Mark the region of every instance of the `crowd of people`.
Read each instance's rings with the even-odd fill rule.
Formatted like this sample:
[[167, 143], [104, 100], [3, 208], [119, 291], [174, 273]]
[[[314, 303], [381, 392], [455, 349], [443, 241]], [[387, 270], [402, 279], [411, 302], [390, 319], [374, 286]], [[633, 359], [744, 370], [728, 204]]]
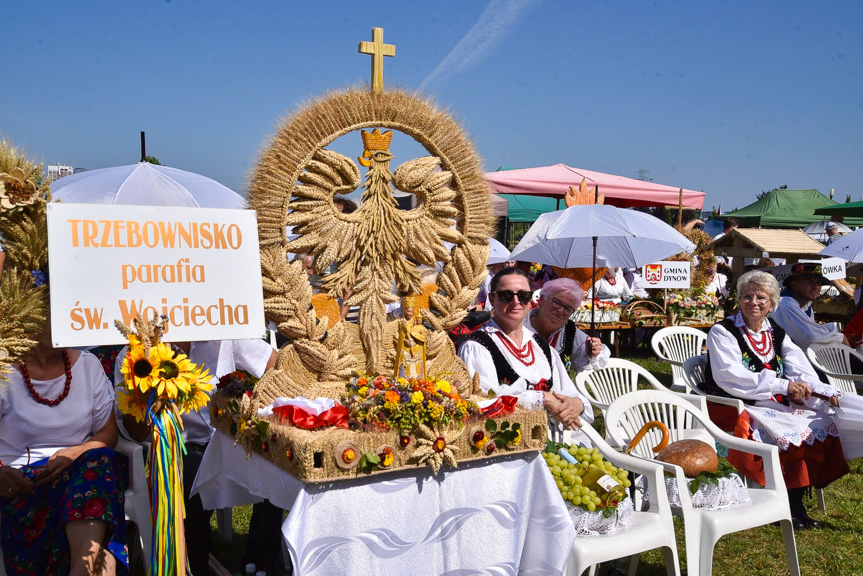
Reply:
[[[47, 327], [30, 353], [15, 365], [0, 400], [0, 542], [9, 574], [85, 573], [102, 574], [124, 573], [128, 565], [123, 508], [123, 471], [113, 449], [120, 434], [138, 442], [147, 438], [147, 428], [117, 410], [112, 381], [119, 383], [126, 350], [117, 352], [113, 376], [96, 356], [85, 350], [53, 348]], [[758, 270], [749, 271], [736, 282], [738, 310], [710, 330], [707, 340], [708, 367], [702, 392], [742, 400], [747, 408], [734, 428], [737, 435], [778, 446], [796, 529], [817, 528], [802, 502], [808, 487], [822, 488], [849, 472], [847, 461], [863, 456], [863, 442], [852, 432], [859, 423], [844, 419], [832, 409], [861, 403], [827, 384], [802, 352], [813, 343], [849, 343], [849, 338], [834, 325], [815, 322], [812, 305], [828, 282], [815, 262], [795, 265], [781, 287], [772, 275]], [[475, 304], [476, 322], [457, 342], [457, 351], [471, 374], [478, 374], [483, 393], [516, 397], [521, 406], [544, 409], [552, 422], [574, 431], [593, 420], [593, 407], [572, 381], [574, 373], [604, 368], [611, 352], [600, 340], [581, 331], [571, 319], [586, 297], [617, 303], [645, 295], [638, 270], [608, 269], [588, 293], [573, 279], [559, 277], [550, 266], [532, 274], [530, 263], [493, 263]], [[188, 494], [213, 431], [206, 408], [183, 416], [186, 547], [193, 575], [209, 574], [212, 511], [204, 510], [200, 497]], [[181, 343], [173, 345], [216, 378], [239, 369], [259, 377], [275, 365], [276, 352], [264, 339]], [[254, 506], [245, 560], [280, 573], [282, 510], [265, 501]], [[732, 453], [729, 458], [746, 477], [764, 482], [759, 462]], [[716, 271], [707, 289], [728, 298], [730, 290], [726, 276]], [[310, 255], [298, 255], [316, 293], [322, 286]], [[342, 303], [340, 318], [354, 322], [359, 311]], [[414, 311], [391, 308], [391, 317], [411, 319]], [[345, 204], [343, 210], [356, 210], [356, 205]]]

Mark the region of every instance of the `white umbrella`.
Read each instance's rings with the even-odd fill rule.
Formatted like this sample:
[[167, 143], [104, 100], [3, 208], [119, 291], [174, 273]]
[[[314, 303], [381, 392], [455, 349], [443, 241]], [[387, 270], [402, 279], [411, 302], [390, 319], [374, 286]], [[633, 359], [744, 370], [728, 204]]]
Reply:
[[841, 258], [850, 262], [863, 262], [863, 227], [843, 236], [834, 242], [819, 253], [820, 255]]
[[681, 252], [692, 252], [696, 246], [671, 226], [646, 213], [616, 208], [608, 205], [579, 205], [560, 211], [542, 214], [511, 253], [510, 260], [537, 262], [565, 268], [589, 267], [596, 265], [603, 267], [612, 267], [616, 266], [634, 268], [657, 261]]
[[[827, 220], [820, 221], [811, 223], [802, 229], [804, 233], [808, 234], [814, 239], [821, 242], [827, 242], [826, 228], [827, 224], [831, 222]], [[833, 222], [839, 232], [844, 234], [852, 231], [852, 229], [840, 222]]]
[[128, 205], [224, 208], [246, 209], [246, 199], [216, 181], [198, 174], [164, 166], [142, 162], [137, 164], [87, 171], [65, 177], [51, 183], [52, 197], [68, 203], [120, 204]]
[[510, 251], [500, 242], [493, 238], [489, 238], [490, 252], [488, 261], [488, 265], [503, 263], [510, 259]]
[[[697, 247], [682, 234], [667, 224], [648, 214], [632, 210], [625, 210], [606, 205], [595, 204], [573, 206], [561, 211], [543, 214], [535, 222], [512, 252], [510, 258], [514, 260], [536, 262], [566, 268], [593, 268], [593, 278], [595, 283], [597, 265], [604, 267], [620, 266], [634, 268], [658, 261], [681, 252], [691, 252]], [[595, 332], [594, 313], [596, 308], [591, 306], [591, 336]]]

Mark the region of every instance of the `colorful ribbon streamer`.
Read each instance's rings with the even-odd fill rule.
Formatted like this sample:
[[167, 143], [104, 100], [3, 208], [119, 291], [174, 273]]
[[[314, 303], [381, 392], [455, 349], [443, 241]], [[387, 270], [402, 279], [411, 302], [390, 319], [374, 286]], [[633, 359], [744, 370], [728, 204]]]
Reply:
[[184, 576], [187, 572], [187, 559], [185, 546], [184, 523], [185, 511], [183, 495], [183, 456], [186, 451], [181, 433], [182, 427], [177, 410], [173, 403], [162, 406], [154, 412], [152, 401], [148, 409], [152, 443], [149, 456], [149, 465], [150, 473], [149, 484], [152, 508], [152, 525], [151, 576]]

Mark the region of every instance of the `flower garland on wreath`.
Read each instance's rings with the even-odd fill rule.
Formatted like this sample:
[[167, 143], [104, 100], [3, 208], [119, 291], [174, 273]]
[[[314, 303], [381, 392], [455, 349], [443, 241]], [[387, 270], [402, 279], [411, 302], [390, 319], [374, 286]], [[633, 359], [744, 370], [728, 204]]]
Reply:
[[47, 321], [48, 309], [47, 265], [48, 261], [46, 214], [45, 207], [51, 199], [49, 186], [44, 177], [42, 165], [30, 161], [22, 151], [6, 140], [0, 139], [0, 252], [5, 253], [5, 264], [2, 268], [0, 282], [0, 383], [4, 383], [13, 363], [25, 356], [35, 344], [31, 336], [42, 331]]
[[123, 382], [118, 387], [118, 403], [122, 412], [133, 417], [139, 422], [146, 422], [151, 435], [152, 444], [149, 454], [150, 486], [153, 535], [151, 555], [151, 575], [185, 575], [187, 568], [183, 520], [185, 516], [182, 473], [182, 455], [186, 452], [182, 435], [181, 414], [198, 410], [209, 402], [208, 392], [213, 389], [208, 371], [202, 370], [184, 354], [173, 350], [170, 345], [160, 342], [166, 328], [166, 319], [155, 316], [150, 322], [134, 321], [136, 332], [117, 320], [114, 325], [129, 339], [129, 349], [122, 366]]

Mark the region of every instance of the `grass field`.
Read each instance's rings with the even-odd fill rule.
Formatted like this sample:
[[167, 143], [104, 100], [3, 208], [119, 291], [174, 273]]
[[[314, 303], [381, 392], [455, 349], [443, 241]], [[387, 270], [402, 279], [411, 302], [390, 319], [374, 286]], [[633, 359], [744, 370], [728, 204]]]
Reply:
[[[796, 536], [801, 573], [808, 576], [848, 576], [863, 575], [863, 462], [851, 462], [851, 473], [833, 484], [826, 491], [827, 513], [818, 512], [814, 500], [807, 502], [811, 516], [823, 524], [821, 529], [798, 532]], [[766, 526], [729, 535], [719, 541], [714, 552], [714, 576], [780, 576], [789, 573], [779, 527]], [[215, 530], [215, 516], [213, 522], [214, 539], [217, 543], [214, 553], [221, 563], [232, 573], [237, 572], [245, 541], [252, 506], [234, 508], [233, 518], [234, 534], [232, 543], [218, 542]], [[642, 556], [638, 574], [648, 576], [666, 574], [661, 552], [654, 550]], [[670, 367], [653, 358], [638, 356], [631, 358], [652, 372], [665, 384], [670, 384]], [[682, 520], [675, 519], [679, 556], [684, 567], [686, 559]]]

